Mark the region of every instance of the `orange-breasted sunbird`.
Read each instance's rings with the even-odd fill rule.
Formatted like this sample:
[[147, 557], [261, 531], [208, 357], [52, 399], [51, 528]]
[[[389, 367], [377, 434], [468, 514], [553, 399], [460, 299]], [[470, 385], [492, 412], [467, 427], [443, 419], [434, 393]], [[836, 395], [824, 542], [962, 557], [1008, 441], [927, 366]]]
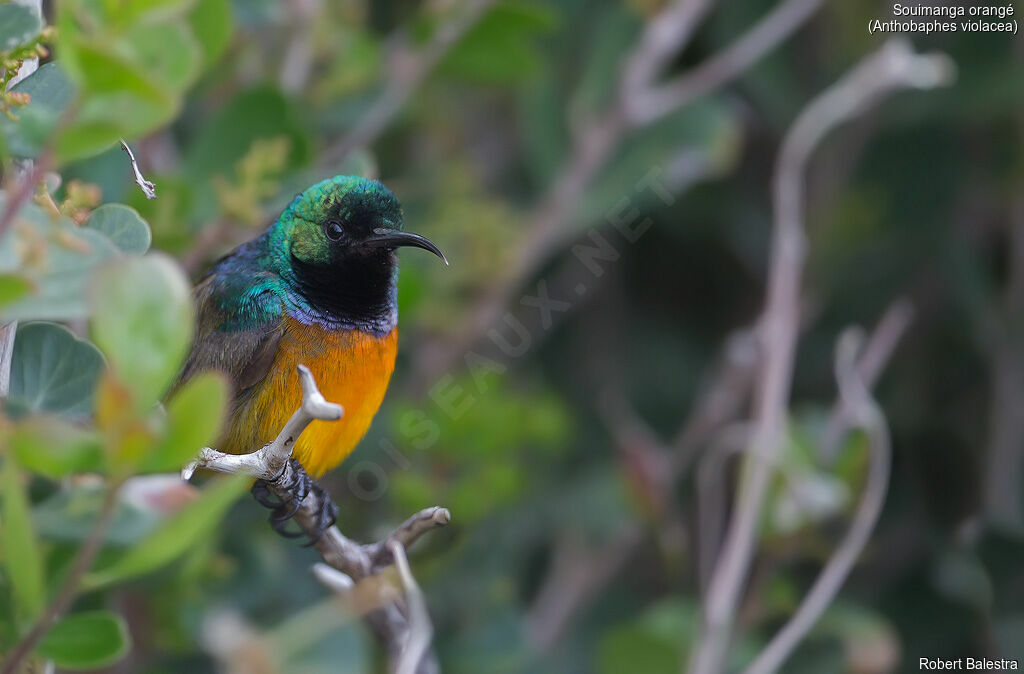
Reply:
[[234, 388], [233, 406], [218, 448], [229, 453], [249, 453], [273, 440], [300, 404], [302, 395], [296, 369], [298, 364], [307, 365], [326, 399], [343, 405], [345, 415], [338, 421], [313, 421], [294, 444], [294, 456], [310, 476], [317, 477], [342, 462], [367, 431], [383, 399], [395, 365], [397, 342], [397, 248], [410, 245], [430, 251], [447, 263], [439, 248], [423, 236], [402, 231], [402, 208], [392, 192], [377, 181], [359, 177], [339, 176], [317, 183], [294, 198], [275, 221], [258, 237], [241, 245], [217, 261], [199, 281], [195, 289], [197, 328], [194, 344], [183, 369], [182, 382], [202, 371], [221, 371]]

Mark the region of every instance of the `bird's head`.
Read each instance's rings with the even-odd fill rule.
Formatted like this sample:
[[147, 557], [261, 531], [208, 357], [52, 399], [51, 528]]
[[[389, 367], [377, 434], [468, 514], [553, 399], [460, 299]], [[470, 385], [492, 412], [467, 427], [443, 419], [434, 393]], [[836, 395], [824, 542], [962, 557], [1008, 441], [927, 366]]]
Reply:
[[376, 321], [382, 316], [394, 314], [394, 288], [396, 272], [396, 248], [409, 246], [421, 248], [436, 255], [447, 264], [447, 260], [437, 246], [423, 236], [402, 231], [402, 208], [391, 191], [379, 182], [361, 177], [337, 176], [312, 186], [297, 196], [281, 215], [270, 231], [270, 243], [283, 265], [282, 274], [314, 308], [344, 322]]
[[411, 246], [429, 250], [448, 264], [442, 252], [424, 236], [402, 231], [402, 208], [392, 192], [377, 181], [361, 177], [337, 176], [312, 186], [296, 197], [281, 217], [281, 232], [292, 257], [307, 265], [334, 265], [367, 259], [380, 262], [391, 259], [388, 254], [399, 247]]

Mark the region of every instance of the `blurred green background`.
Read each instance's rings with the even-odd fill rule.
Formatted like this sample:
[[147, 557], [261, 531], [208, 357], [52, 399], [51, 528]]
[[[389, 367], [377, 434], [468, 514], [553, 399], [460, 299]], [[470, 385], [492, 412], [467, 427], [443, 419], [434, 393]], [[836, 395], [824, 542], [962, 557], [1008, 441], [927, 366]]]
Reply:
[[[810, 99], [883, 41], [865, 30], [868, 20], [891, 13], [884, 3], [827, 3], [799, 30], [737, 79], [650, 124], [623, 131], [577, 195], [552, 197], [617, 101], [622, 66], [662, 4], [659, 0], [465, 3], [451, 1], [169, 0], [162, 2], [46, 2], [44, 14], [57, 31], [43, 65], [28, 107], [9, 107], [18, 121], [0, 119], [9, 195], [18, 157], [46, 158], [62, 180], [52, 197], [65, 217], [82, 222], [99, 203], [120, 202], [137, 210], [152, 231], [152, 248], [173, 255], [194, 279], [211, 260], [260, 231], [299, 189], [338, 172], [377, 177], [403, 201], [407, 228], [433, 239], [453, 263], [447, 270], [425, 256], [402, 254], [399, 362], [384, 406], [357, 452], [322, 482], [340, 506], [339, 526], [352, 538], [374, 541], [412, 512], [434, 504], [450, 507], [454, 521], [414, 546], [410, 556], [435, 624], [435, 647], [445, 672], [677, 672], [696, 637], [703, 573], [697, 560], [715, 555], [716, 525], [735, 483], [731, 463], [709, 487], [712, 503], [698, 508], [698, 481], [723, 423], [679, 440], [703, 389], [763, 305], [774, 157], [786, 128]], [[747, 663], [793, 610], [843, 531], [863, 481], [864, 447], [859, 435], [839, 439], [838, 460], [824, 454], [835, 393], [833, 363], [836, 338], [850, 324], [871, 329], [898, 299], [913, 306], [913, 318], [875, 387], [893, 436], [893, 473], [883, 516], [841, 595], [783, 670], [796, 673], [917, 671], [918, 657], [1024, 657], [1024, 511], [1021, 507], [1024, 452], [1024, 43], [1012, 35], [955, 33], [915, 38], [917, 47], [949, 52], [960, 72], [950, 88], [900, 94], [827, 138], [810, 163], [806, 202], [810, 245], [784, 473], [771, 495], [730, 662]], [[274, 536], [263, 510], [245, 496], [179, 551], [108, 590], [83, 594], [75, 610], [110, 609], [122, 616], [132, 644], [109, 672], [382, 672], [383, 660], [361, 625], [331, 608], [309, 570], [316, 553]], [[49, 578], [59, 577], [98, 507], [96, 481], [38, 469], [30, 460], [20, 480]], [[195, 495], [172, 480], [130, 477], [99, 562], [117, 559]], [[666, 78], [705, 61], [765, 15], [772, 2], [728, 0], [712, 7], [688, 46], [668, 60]], [[7, 308], [5, 318], [59, 319], [81, 337], [104, 310], [53, 309], [30, 296]], [[132, 179], [118, 136], [127, 138], [159, 197], [148, 201]], [[431, 62], [430, 47], [474, 5], [480, 12]], [[81, 409], [28, 408], [86, 421], [94, 413], [90, 390]], [[22, 322], [16, 346], [58, 338]], [[583, 260], [602, 240], [612, 247], [595, 272]], [[93, 327], [92, 338], [116, 366], [115, 346]], [[70, 108], [57, 79], [74, 81], [79, 99]], [[750, 417], [743, 401], [728, 423]], [[348, 147], [352, 132], [371, 142]]]

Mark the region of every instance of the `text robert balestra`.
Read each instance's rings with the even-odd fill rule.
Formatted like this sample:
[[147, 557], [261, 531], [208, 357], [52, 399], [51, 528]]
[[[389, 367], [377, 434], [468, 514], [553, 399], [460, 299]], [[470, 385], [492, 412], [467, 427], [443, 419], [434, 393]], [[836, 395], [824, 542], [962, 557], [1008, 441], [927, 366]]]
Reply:
[[1020, 669], [1018, 660], [979, 658], [967, 658], [945, 659], [920, 657], [919, 662], [919, 670], [924, 671], [954, 671], [959, 670], [982, 671], [1007, 671]]

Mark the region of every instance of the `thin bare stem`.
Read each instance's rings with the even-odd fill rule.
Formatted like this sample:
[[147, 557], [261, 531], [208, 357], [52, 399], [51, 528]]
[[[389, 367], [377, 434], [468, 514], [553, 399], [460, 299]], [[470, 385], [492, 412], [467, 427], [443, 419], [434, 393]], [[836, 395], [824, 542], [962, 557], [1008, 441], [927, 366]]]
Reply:
[[423, 48], [413, 53], [406, 53], [406, 39], [401, 35], [392, 36], [389, 42], [394, 45], [391, 60], [393, 65], [383, 91], [348, 134], [326, 150], [321, 157], [320, 164], [327, 166], [336, 165], [352, 151], [369, 145], [386, 129], [423, 82], [443, 58], [480, 18], [495, 0], [468, 0], [465, 7], [449, 21], [438, 27], [429, 43]]
[[140, 187], [147, 199], [151, 200], [156, 198], [155, 184], [144, 177], [139, 167], [135, 157], [131, 149], [124, 139], [120, 139], [120, 143], [123, 149], [128, 155], [136, 184]]
[[71, 605], [77, 595], [81, 580], [91, 567], [101, 547], [106, 533], [114, 514], [122, 482], [112, 482], [107, 488], [101, 508], [92, 529], [77, 553], [66, 579], [54, 599], [34, 626], [11, 651], [1, 670], [0, 674], [15, 674], [24, 659], [30, 655], [43, 637], [60, 617]]
[[[907, 298], [899, 298], [891, 303], [872, 332], [857, 363], [857, 373], [869, 389], [873, 387], [906, 331], [912, 320], [914, 312], [913, 307]], [[829, 461], [835, 458], [842, 435], [849, 426], [849, 421], [846, 417], [848, 410], [846, 406], [840, 405], [833, 408], [822, 436], [820, 453], [824, 460]]]
[[772, 473], [772, 466], [782, 443], [799, 324], [799, 292], [806, 246], [803, 221], [803, 177], [809, 157], [822, 138], [832, 129], [856, 115], [888, 93], [903, 88], [930, 88], [949, 82], [954, 67], [945, 55], [916, 55], [904, 41], [891, 41], [869, 56], [807, 106], [784, 138], [777, 161], [774, 189], [775, 226], [772, 239], [767, 301], [759, 324], [763, 362], [756, 389], [754, 427], [745, 462], [742, 486], [738, 491], [734, 517], [728, 530], [721, 558], [716, 567], [703, 610], [703, 625], [689, 668], [695, 674], [716, 674], [722, 671], [740, 595], [747, 578], [756, 543], [757, 524]]
[[629, 102], [628, 112], [631, 125], [649, 124], [711, 92], [739, 76], [793, 33], [823, 4], [825, 0], [787, 0], [778, 5], [761, 20], [728, 46], [689, 71], [662, 86], [640, 93]]
[[433, 627], [425, 603], [423, 595], [411, 571], [402, 543], [397, 540], [390, 540], [387, 546], [394, 560], [405, 594], [406, 603], [408, 608], [409, 632], [401, 657], [395, 669], [396, 674], [415, 674], [428, 650], [433, 636]]
[[508, 267], [504, 278], [481, 297], [457, 336], [419, 361], [420, 379], [426, 383], [446, 371], [489, 330], [493, 328], [525, 279], [545, 262], [549, 254], [572, 235], [565, 228], [586, 188], [608, 161], [626, 133], [645, 126], [730, 82], [785, 39], [811, 15], [825, 0], [787, 0], [729, 46], [689, 72], [661, 87], [654, 87], [654, 81], [673, 55], [683, 50], [710, 6], [708, 0], [680, 0], [671, 4], [652, 19], [625, 62], [617, 96], [575, 139], [569, 159], [549, 190], [529, 215], [525, 229], [527, 233]]
[[52, 154], [47, 150], [42, 153], [31, 166], [25, 171], [21, 180], [15, 189], [6, 196], [3, 210], [0, 214], [0, 238], [4, 235], [14, 221], [21, 208], [31, 197], [36, 186], [50, 168], [52, 160]]
[[294, 444], [298, 437], [313, 420], [335, 421], [343, 416], [342, 406], [326, 401], [318, 389], [310, 371], [305, 365], [299, 365], [297, 370], [303, 392], [302, 404], [293, 414], [273, 442], [250, 454], [237, 455], [224, 453], [210, 448], [203, 448], [198, 457], [183, 468], [182, 479], [189, 480], [198, 467], [226, 473], [243, 474], [265, 480], [275, 480], [279, 478], [292, 455]]
[[868, 541], [880, 514], [887, 492], [891, 460], [891, 449], [888, 429], [884, 415], [872, 396], [858, 366], [857, 354], [863, 340], [859, 330], [849, 329], [841, 335], [836, 348], [836, 375], [839, 388], [840, 405], [854, 427], [863, 429], [868, 439], [869, 464], [866, 482], [862, 497], [846, 534], [823, 568], [820, 574], [789, 621], [745, 670], [745, 674], [770, 674], [776, 671], [811, 629], [835, 597]]

